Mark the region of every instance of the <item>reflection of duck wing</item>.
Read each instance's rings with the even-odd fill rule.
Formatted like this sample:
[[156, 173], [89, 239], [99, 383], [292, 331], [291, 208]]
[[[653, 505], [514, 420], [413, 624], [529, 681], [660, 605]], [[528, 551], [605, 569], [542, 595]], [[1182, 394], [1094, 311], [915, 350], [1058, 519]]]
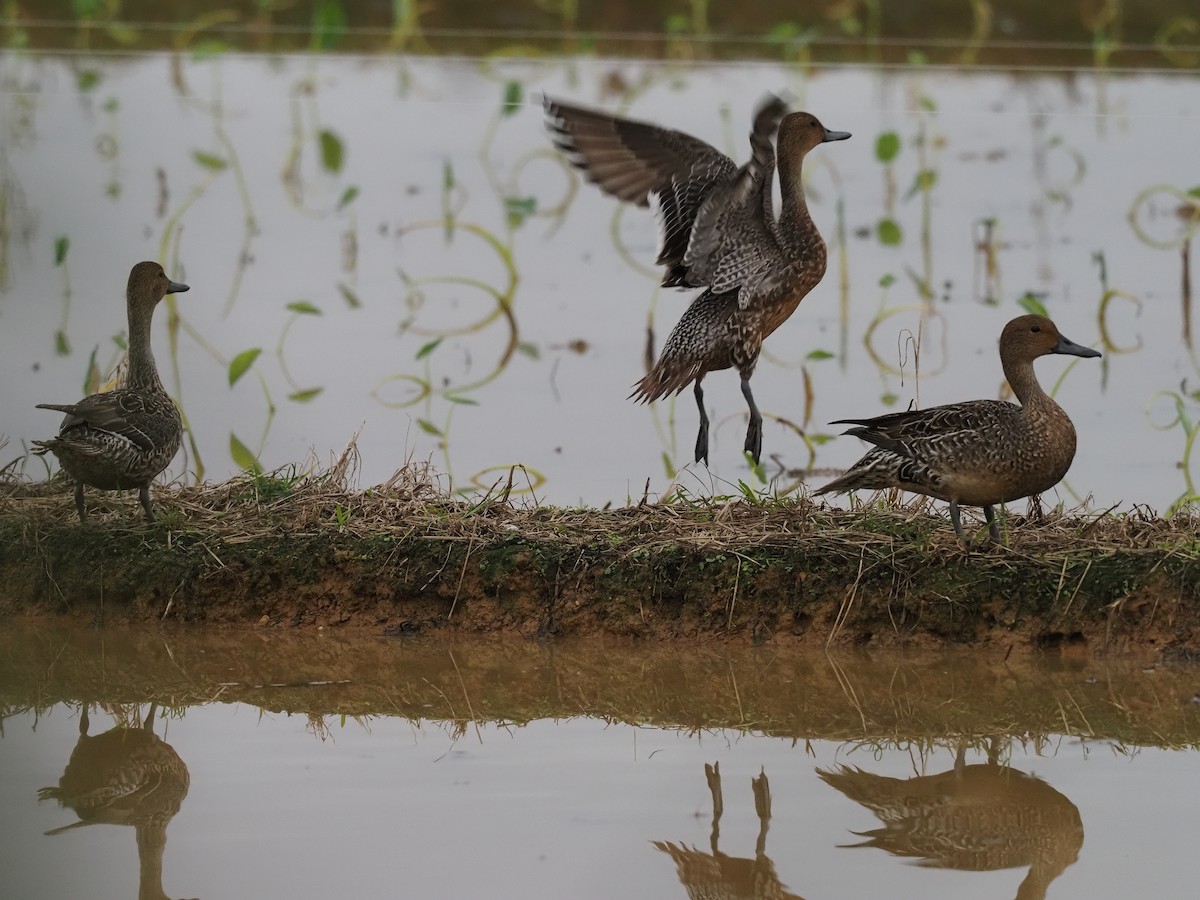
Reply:
[[710, 852], [668, 841], [656, 841], [653, 846], [669, 855], [675, 863], [678, 876], [690, 898], [703, 898], [733, 900], [737, 898], [769, 898], [773, 900], [803, 900], [788, 892], [780, 881], [772, 861], [766, 854], [765, 845], [771, 811], [771, 801], [768, 781], [764, 771], [752, 780], [756, 812], [761, 822], [755, 858], [732, 857], [718, 850], [719, 822], [724, 809], [719, 764], [705, 764], [705, 773], [713, 804], [713, 816]]
[[852, 846], [876, 846], [894, 855], [917, 859], [924, 866], [980, 871], [1030, 865], [1042, 872], [1053, 871], [1046, 884], [1076, 859], [1083, 840], [1083, 829], [1078, 809], [1068, 798], [1037, 778], [1013, 769], [989, 765], [973, 765], [935, 775], [903, 779], [884, 777], [843, 765], [835, 770], [818, 770], [818, 775], [835, 789], [872, 811], [885, 827], [861, 833], [868, 840]]

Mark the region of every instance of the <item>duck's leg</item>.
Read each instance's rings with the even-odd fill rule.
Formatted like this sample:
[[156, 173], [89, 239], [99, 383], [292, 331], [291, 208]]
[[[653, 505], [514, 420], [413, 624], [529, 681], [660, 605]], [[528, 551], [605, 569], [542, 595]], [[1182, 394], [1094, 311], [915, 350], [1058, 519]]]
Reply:
[[86, 522], [86, 508], [84, 496], [84, 487], [82, 482], [77, 481], [75, 484], [74, 498], [80, 521], [82, 523]]
[[709, 421], [705, 409], [701, 383], [703, 375], [696, 378], [694, 385], [694, 392], [699, 412], [699, 428], [695, 448], [695, 461], [708, 464], [708, 437]]
[[706, 779], [712, 798], [712, 808], [713, 812], [710, 836], [710, 846], [714, 857], [719, 853], [719, 825], [723, 810], [723, 799], [719, 766], [719, 761], [711, 765], [705, 763], [705, 771]]
[[986, 520], [989, 526], [989, 533], [992, 541], [997, 544], [1001, 543], [1001, 539], [997, 522], [993, 506], [986, 504], [983, 508]]
[[762, 416], [754, 400], [750, 385], [749, 375], [743, 375], [741, 379], [741, 389], [750, 410], [750, 419], [744, 448], [746, 452], [750, 453], [756, 465], [760, 462], [762, 443]]
[[971, 547], [971, 543], [965, 535], [962, 528], [960, 512], [958, 504], [954, 501], [949, 501], [949, 512], [953, 527], [960, 542], [964, 548], [969, 550]]
[[155, 522], [155, 516], [151, 506], [149, 490], [149, 486], [142, 486], [139, 490], [139, 500], [145, 512], [146, 521], [151, 523]]

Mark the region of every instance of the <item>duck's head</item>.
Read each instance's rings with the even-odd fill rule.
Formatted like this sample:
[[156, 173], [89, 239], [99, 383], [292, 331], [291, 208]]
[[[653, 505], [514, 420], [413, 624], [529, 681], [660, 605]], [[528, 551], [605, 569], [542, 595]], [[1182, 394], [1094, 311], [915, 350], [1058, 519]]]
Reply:
[[1087, 358], [1100, 357], [1100, 352], [1073, 342], [1060, 333], [1054, 323], [1044, 316], [1030, 314], [1013, 319], [1005, 326], [1000, 339], [1001, 355], [1031, 360], [1047, 354], [1064, 354]]
[[781, 153], [805, 153], [823, 142], [846, 140], [852, 136], [849, 132], [831, 131], [823, 126], [815, 116], [806, 112], [793, 112], [784, 117], [779, 128], [779, 145]]
[[152, 308], [168, 293], [184, 292], [190, 290], [188, 285], [174, 282], [167, 278], [161, 265], [153, 261], [145, 261], [137, 264], [131, 270], [127, 287], [127, 300], [132, 305]]

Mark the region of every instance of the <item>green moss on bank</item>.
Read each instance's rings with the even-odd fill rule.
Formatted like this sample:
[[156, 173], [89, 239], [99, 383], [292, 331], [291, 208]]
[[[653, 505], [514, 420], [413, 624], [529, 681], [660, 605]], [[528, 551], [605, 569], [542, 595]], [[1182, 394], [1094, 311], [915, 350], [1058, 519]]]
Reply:
[[520, 508], [501, 502], [457, 503], [413, 485], [392, 491], [346, 491], [316, 479], [266, 499], [244, 481], [159, 493], [160, 523], [144, 525], [117, 499], [85, 526], [75, 521], [69, 495], [13, 488], [0, 498], [0, 613], [41, 612], [123, 621], [268, 622], [299, 626], [347, 624], [420, 630], [512, 631], [524, 634], [605, 633], [651, 637], [733, 636], [749, 640], [823, 644], [996, 643], [1035, 646], [1139, 647], [1185, 654], [1200, 650], [1200, 553], [1191, 519], [1162, 520], [1137, 517], [1007, 519], [1008, 546], [968, 552], [959, 547], [945, 520], [922, 512], [879, 506], [858, 513], [818, 506], [804, 500], [749, 504], [734, 500], [668, 503], [611, 510]]

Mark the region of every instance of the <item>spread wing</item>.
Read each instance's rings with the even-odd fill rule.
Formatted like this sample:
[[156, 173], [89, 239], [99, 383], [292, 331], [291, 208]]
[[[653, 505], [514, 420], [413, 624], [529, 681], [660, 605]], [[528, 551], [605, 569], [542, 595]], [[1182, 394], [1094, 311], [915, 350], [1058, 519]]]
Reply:
[[683, 262], [692, 281], [709, 286], [715, 294], [738, 290], [740, 308], [745, 309], [754, 296], [769, 288], [763, 281], [773, 272], [782, 272], [787, 266], [776, 235], [772, 203], [772, 188], [776, 154], [772, 142], [788, 106], [779, 98], [769, 94], [757, 109], [750, 138], [752, 158], [741, 166], [730, 180], [714, 187], [705, 199], [696, 216]]
[[547, 126], [557, 147], [603, 191], [619, 199], [646, 207], [652, 194], [658, 199], [662, 221], [662, 245], [657, 261], [668, 269], [663, 286], [702, 286], [689, 280], [684, 262], [693, 225], [702, 203], [714, 187], [733, 178], [738, 169], [734, 161], [707, 143], [687, 134], [640, 121], [625, 119], [546, 98], [545, 103]]

